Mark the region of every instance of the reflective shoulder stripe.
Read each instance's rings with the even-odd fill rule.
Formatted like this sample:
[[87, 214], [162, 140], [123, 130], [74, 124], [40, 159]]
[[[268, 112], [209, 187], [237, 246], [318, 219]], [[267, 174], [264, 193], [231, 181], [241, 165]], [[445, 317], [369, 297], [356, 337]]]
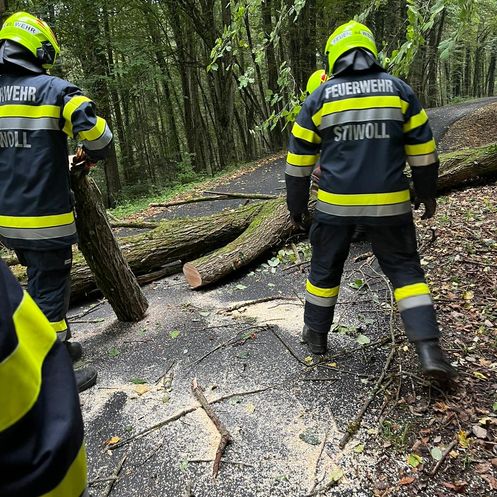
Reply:
[[290, 164], [287, 163], [285, 170], [285, 174], [296, 177], [307, 177], [311, 175], [312, 174], [313, 166], [294, 166]]
[[317, 162], [319, 155], [302, 155], [288, 152], [287, 157], [287, 163], [294, 166], [313, 166]]
[[82, 497], [85, 495], [85, 491], [87, 484], [87, 472], [86, 451], [83, 443], [76, 457], [69, 468], [62, 481], [52, 490], [39, 497]]
[[328, 298], [333, 297], [337, 297], [339, 292], [339, 286], [331, 288], [320, 288], [314, 285], [308, 280], [306, 282], [306, 291], [313, 295], [320, 297]]
[[63, 110], [62, 115], [65, 121], [63, 131], [71, 137], [73, 137], [72, 122], [72, 116], [75, 111], [84, 103], [89, 102], [93, 102], [88, 97], [80, 95], [73, 97], [65, 104]]
[[13, 353], [0, 363], [0, 406], [0, 432], [8, 428], [18, 421], [32, 408], [38, 397], [41, 387], [43, 362], [56, 340], [56, 336], [42, 313], [28, 294], [24, 292], [23, 299], [13, 315], [13, 320], [19, 343]]
[[434, 164], [438, 160], [438, 156], [436, 152], [423, 155], [407, 156], [408, 163], [411, 167], [415, 167], [428, 166]]
[[330, 193], [320, 189], [317, 196], [320, 201], [331, 204], [346, 206], [384, 205], [402, 203], [410, 200], [410, 194], [409, 190], [405, 190], [389, 193], [348, 194], [338, 194]]
[[405, 115], [409, 107], [409, 103], [408, 102], [403, 100], [404, 99], [400, 99], [401, 109], [403, 114]]
[[403, 122], [404, 119], [400, 108], [380, 108], [360, 109], [350, 110], [329, 114], [323, 117], [319, 126], [320, 130], [333, 126], [349, 123], [379, 121], [394, 121]]
[[[101, 135], [101, 136], [94, 140], [83, 139], [83, 143], [85, 147], [89, 150], [100, 150], [106, 147], [112, 140], [113, 136], [107, 124], [105, 124], [104, 132]], [[80, 132], [79, 135], [81, 138], [87, 132]], [[97, 118], [100, 119], [102, 118]]]
[[407, 156], [425, 155], [436, 152], [436, 147], [435, 140], [431, 139], [430, 141], [421, 144], [411, 145], [405, 145], [405, 151]]
[[428, 120], [428, 116], [423, 108], [418, 114], [414, 115], [403, 125], [403, 129], [404, 133], [407, 133], [425, 124]]
[[47, 105], [12, 105], [0, 105], [0, 117], [18, 117], [39, 118], [43, 117], [56, 118], [60, 118], [61, 113], [59, 106]]
[[106, 122], [102, 117], [97, 117], [95, 125], [91, 129], [84, 131], [80, 131], [78, 134], [80, 139], [90, 141], [97, 140], [105, 132], [106, 126]]
[[397, 96], [372, 96], [368, 97], [358, 97], [328, 102], [323, 105], [322, 110], [322, 116], [323, 116], [337, 112], [341, 112], [351, 110], [378, 108], [401, 108], [401, 99]]
[[429, 288], [427, 284], [423, 282], [419, 282], [421, 283], [416, 283], [397, 288], [394, 290], [394, 294], [396, 301], [399, 301], [406, 298], [415, 296], [431, 294]]
[[0, 215], [0, 227], [15, 228], [45, 228], [56, 227], [70, 224], [74, 222], [74, 213], [72, 212], [57, 215], [25, 217], [21, 216], [4, 216]]
[[295, 137], [314, 144], [319, 144], [321, 141], [321, 137], [313, 131], [308, 129], [301, 126], [295, 122], [292, 129], [292, 133]]

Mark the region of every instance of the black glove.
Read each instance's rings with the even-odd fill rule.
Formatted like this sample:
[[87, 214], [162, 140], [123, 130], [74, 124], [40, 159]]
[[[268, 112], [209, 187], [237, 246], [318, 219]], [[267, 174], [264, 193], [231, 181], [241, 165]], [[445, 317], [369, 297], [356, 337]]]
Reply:
[[297, 227], [305, 231], [307, 231], [308, 228], [310, 224], [310, 216], [308, 211], [303, 212], [298, 213], [292, 212], [290, 212], [290, 217], [292, 224], [293, 224]]
[[414, 209], [417, 210], [422, 203], [424, 205], [425, 211], [421, 218], [423, 220], [429, 219], [433, 217], [436, 211], [437, 204], [436, 202], [436, 198], [432, 197], [427, 198], [415, 198], [414, 203]]

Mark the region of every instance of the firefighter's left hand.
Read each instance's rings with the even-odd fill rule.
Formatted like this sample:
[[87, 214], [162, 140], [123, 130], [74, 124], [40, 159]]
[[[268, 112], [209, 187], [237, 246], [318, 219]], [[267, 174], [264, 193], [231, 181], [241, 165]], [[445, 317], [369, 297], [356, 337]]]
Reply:
[[436, 202], [436, 198], [416, 198], [414, 202], [414, 209], [417, 210], [422, 203], [425, 209], [424, 213], [421, 217], [422, 221], [423, 220], [429, 219], [433, 217], [436, 211], [437, 204]]

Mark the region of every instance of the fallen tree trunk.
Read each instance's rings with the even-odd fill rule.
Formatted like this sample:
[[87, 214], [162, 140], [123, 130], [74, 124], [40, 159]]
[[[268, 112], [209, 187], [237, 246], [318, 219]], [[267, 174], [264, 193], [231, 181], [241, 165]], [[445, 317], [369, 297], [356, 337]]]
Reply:
[[495, 174], [497, 173], [497, 143], [476, 148], [470, 148], [440, 155], [441, 165], [437, 187], [439, 192], [447, 191], [452, 188], [461, 186], [469, 180]]
[[[148, 282], [176, 271], [178, 267], [164, 269], [165, 265], [178, 260], [191, 263], [186, 265], [185, 272], [195, 288], [213, 282], [248, 264], [265, 252], [278, 245], [294, 232], [287, 216], [284, 196], [274, 199], [242, 207], [232, 211], [224, 211], [214, 215], [198, 218], [169, 220], [160, 222], [156, 228], [144, 233], [119, 239], [123, 253], [131, 268], [139, 280], [142, 275], [147, 275], [144, 280]], [[443, 191], [461, 185], [475, 176], [497, 173], [497, 145], [474, 148], [441, 155], [439, 190]], [[80, 254], [76, 253], [72, 276], [73, 283], [72, 298], [76, 300], [96, 289], [95, 280]], [[18, 267], [14, 270], [21, 280], [25, 279]]]
[[78, 234], [79, 246], [99, 288], [109, 302], [120, 321], [131, 322], [137, 322], [144, 318], [148, 305], [147, 301], [135, 277], [123, 255], [109, 225], [104, 207], [97, 187], [92, 179], [82, 173], [81, 168], [73, 166], [71, 170], [71, 186], [75, 196], [76, 214], [76, 223]]
[[246, 265], [273, 247], [281, 243], [292, 233], [298, 230], [290, 221], [284, 196], [273, 200], [266, 202], [261, 210], [248, 227], [239, 237], [227, 245], [216, 251], [184, 265], [183, 269], [186, 279], [192, 288], [198, 288], [217, 281], [228, 274]]

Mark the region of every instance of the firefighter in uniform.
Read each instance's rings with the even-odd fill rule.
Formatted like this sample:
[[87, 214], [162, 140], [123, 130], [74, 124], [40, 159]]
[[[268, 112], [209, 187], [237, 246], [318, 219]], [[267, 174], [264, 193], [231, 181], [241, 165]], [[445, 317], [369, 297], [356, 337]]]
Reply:
[[287, 202], [291, 217], [295, 223], [301, 223], [307, 214], [310, 178], [316, 159], [320, 157], [321, 172], [315, 215], [309, 236], [313, 249], [311, 268], [306, 287], [303, 340], [314, 354], [326, 353], [328, 333], [331, 327], [344, 264], [349, 252], [350, 241], [356, 225], [365, 225], [373, 250], [383, 271], [393, 284], [395, 297], [409, 341], [414, 343], [424, 374], [444, 380], [454, 375], [455, 370], [445, 358], [439, 344], [440, 335], [430, 291], [420, 264], [410, 201], [409, 182], [403, 172], [407, 160], [411, 168], [417, 206], [424, 203], [425, 211], [422, 219], [433, 217], [436, 207], [435, 196], [439, 162], [428, 118], [410, 87], [384, 70], [377, 61], [377, 50], [372, 32], [365, 25], [352, 21], [341, 26], [331, 35], [326, 44], [327, 73], [333, 77], [318, 88], [306, 99], [293, 127], [289, 145], [286, 170]]
[[[71, 334], [66, 320], [70, 291], [70, 273], [72, 262], [72, 246], [77, 240], [69, 175], [67, 136], [80, 140], [86, 154], [91, 161], [100, 160], [107, 155], [112, 134], [103, 118], [96, 116], [93, 102], [71, 83], [47, 74], [47, 70], [53, 66], [60, 51], [55, 35], [45, 22], [25, 12], [20, 12], [8, 17], [0, 31], [0, 241], [9, 248], [15, 250], [20, 262], [27, 267], [28, 291], [46, 316], [60, 340], [64, 342], [74, 363], [82, 354], [80, 343], [67, 341]], [[95, 384], [97, 373], [93, 368], [81, 368], [75, 371], [78, 387], [81, 391]]]
[[87, 482], [86, 455], [83, 443], [83, 425], [76, 386], [69, 357], [46, 318], [31, 297], [22, 289], [5, 264], [0, 260], [0, 466], [0, 497], [90, 497], [86, 490]]

